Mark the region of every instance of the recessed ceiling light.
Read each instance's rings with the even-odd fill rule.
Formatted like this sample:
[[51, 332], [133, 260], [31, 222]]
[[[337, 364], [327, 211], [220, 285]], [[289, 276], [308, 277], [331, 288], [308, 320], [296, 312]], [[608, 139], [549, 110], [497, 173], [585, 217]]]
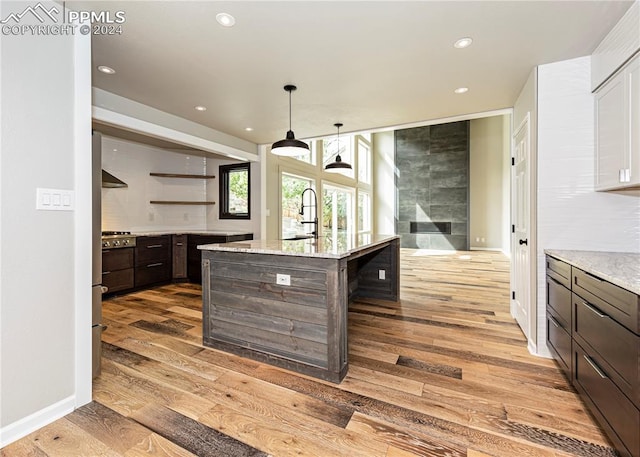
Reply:
[[194, 107], [195, 110], [200, 111], [202, 112], [207, 110], [208, 109], [204, 106], [199, 105]]
[[235, 18], [231, 15], [227, 13], [219, 13], [216, 15], [216, 19], [219, 24], [225, 27], [232, 27], [235, 23]]
[[456, 89], [453, 91], [457, 94], [461, 94], [466, 93], [469, 89], [466, 87], [461, 87]]
[[465, 37], [458, 40], [454, 43], [454, 47], [460, 49], [465, 48], [471, 45], [473, 41], [471, 37]]
[[252, 127], [247, 127], [246, 126], [245, 131], [250, 132], [254, 130]]
[[100, 72], [107, 74], [115, 74], [116, 72], [113, 68], [106, 66], [102, 65], [97, 67]]

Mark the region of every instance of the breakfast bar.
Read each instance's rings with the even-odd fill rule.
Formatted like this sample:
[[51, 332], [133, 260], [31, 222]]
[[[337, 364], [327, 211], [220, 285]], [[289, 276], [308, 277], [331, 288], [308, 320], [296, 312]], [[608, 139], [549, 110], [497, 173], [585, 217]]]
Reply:
[[198, 246], [202, 251], [203, 300], [203, 345], [336, 383], [343, 379], [348, 370], [347, 321], [349, 300], [356, 297], [366, 297], [397, 301], [399, 292], [399, 236], [373, 235], [311, 238], [298, 240], [257, 240]]

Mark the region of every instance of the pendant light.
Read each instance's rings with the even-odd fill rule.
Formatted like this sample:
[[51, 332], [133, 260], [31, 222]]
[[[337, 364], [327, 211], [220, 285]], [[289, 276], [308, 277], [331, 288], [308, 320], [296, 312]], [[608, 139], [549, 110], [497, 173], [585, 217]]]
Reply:
[[291, 129], [291, 92], [298, 88], [294, 85], [285, 85], [283, 89], [289, 93], [289, 128], [285, 139], [273, 143], [271, 151], [274, 155], [293, 157], [310, 152], [309, 147], [305, 142], [295, 139], [294, 133]]
[[337, 135], [337, 148], [338, 152], [336, 156], [335, 161], [325, 166], [325, 171], [330, 172], [339, 172], [342, 170], [352, 169], [352, 167], [349, 163], [343, 162], [339, 153], [340, 149], [340, 145], [339, 132], [340, 128], [344, 125], [341, 123], [335, 123], [334, 125], [337, 129], [338, 134]]

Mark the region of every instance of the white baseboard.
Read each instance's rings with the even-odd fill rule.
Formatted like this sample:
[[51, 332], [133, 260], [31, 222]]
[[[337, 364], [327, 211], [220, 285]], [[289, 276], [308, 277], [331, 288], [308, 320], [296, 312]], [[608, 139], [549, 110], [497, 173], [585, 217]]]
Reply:
[[470, 250], [485, 251], [495, 251], [500, 252], [503, 250], [500, 248], [496, 248], [480, 247], [470, 246]]
[[58, 402], [17, 421], [1, 428], [0, 431], [0, 449], [13, 442], [37, 430], [74, 411], [75, 407], [75, 396], [70, 396]]

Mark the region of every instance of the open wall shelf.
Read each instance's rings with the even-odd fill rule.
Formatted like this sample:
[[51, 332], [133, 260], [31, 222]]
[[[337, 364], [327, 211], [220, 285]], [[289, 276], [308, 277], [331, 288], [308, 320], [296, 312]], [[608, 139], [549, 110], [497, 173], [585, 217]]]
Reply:
[[215, 175], [205, 175], [187, 174], [165, 173], [160, 173], [151, 172], [149, 176], [159, 177], [174, 178], [178, 178], [201, 179], [211, 179], [215, 178]]
[[215, 202], [211, 201], [160, 201], [154, 200], [156, 201], [150, 201], [150, 204], [177, 205], [215, 205]]

